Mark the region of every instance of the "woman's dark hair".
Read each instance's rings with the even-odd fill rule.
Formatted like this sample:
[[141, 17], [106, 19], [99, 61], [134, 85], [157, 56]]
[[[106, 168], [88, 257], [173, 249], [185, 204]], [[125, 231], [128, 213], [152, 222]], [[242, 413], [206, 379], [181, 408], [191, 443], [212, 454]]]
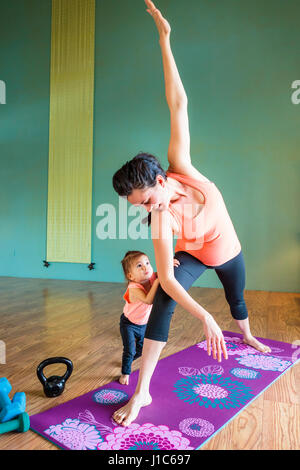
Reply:
[[113, 186], [116, 192], [121, 196], [125, 196], [127, 197], [132, 193], [133, 189], [141, 189], [149, 187], [154, 187], [156, 184], [156, 179], [157, 175], [162, 175], [166, 179], [166, 174], [156, 157], [150, 154], [141, 152], [131, 160], [126, 162], [113, 176]]

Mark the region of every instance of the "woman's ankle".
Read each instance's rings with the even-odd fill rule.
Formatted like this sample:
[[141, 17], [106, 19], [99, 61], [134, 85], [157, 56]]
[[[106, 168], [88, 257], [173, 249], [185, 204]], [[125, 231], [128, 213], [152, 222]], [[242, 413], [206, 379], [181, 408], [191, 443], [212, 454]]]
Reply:
[[136, 389], [133, 395], [134, 396], [137, 398], [142, 398], [150, 396], [150, 393], [148, 388], [136, 388]]

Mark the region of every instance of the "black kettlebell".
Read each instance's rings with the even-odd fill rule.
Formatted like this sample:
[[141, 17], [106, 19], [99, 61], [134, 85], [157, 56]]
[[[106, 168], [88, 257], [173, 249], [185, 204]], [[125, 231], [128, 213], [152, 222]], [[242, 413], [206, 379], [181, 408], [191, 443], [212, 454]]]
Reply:
[[[65, 387], [65, 383], [70, 376], [73, 370], [73, 365], [71, 360], [67, 358], [63, 357], [55, 357], [49, 358], [41, 362], [37, 368], [37, 376], [44, 388], [44, 392], [47, 397], [56, 397], [62, 394]], [[62, 363], [66, 365], [67, 369], [66, 373], [62, 376], [52, 376], [47, 379], [43, 373], [43, 369], [47, 366], [56, 363]]]

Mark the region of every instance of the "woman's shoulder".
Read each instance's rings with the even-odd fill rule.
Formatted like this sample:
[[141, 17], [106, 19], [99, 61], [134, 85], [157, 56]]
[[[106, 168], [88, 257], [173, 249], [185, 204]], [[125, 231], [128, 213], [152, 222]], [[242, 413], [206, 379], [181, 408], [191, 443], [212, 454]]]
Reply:
[[185, 179], [190, 178], [198, 181], [205, 182], [209, 182], [211, 181], [207, 178], [196, 169], [193, 165], [189, 164], [188, 164], [181, 167], [175, 168], [170, 165], [166, 173], [168, 175], [166, 176], [174, 177], [174, 179], [180, 178], [181, 176]]

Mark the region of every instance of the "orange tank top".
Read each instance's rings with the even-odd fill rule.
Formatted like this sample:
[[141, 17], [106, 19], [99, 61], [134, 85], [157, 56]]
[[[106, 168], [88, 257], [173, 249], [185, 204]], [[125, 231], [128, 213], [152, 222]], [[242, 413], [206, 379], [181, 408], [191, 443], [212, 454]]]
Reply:
[[175, 248], [175, 253], [179, 251], [184, 251], [189, 253], [208, 266], [218, 266], [230, 260], [239, 254], [241, 250], [241, 246], [228, 212], [222, 196], [215, 184], [209, 180], [201, 181], [192, 177], [170, 172], [166, 172], [167, 176], [198, 190], [203, 194], [205, 199], [203, 204], [199, 204], [190, 196], [180, 198], [179, 202], [169, 203], [169, 211], [173, 217], [178, 228], [174, 233], [178, 236]]
[[[127, 289], [123, 297], [125, 301], [125, 305], [123, 311], [124, 315], [128, 318], [128, 320], [135, 324], [140, 325], [145, 325], [148, 321], [152, 308], [152, 304], [147, 304], [141, 301], [134, 302], [130, 302], [129, 297], [129, 288], [139, 288], [143, 290], [147, 295], [147, 292], [145, 288], [142, 284], [133, 282], [129, 282]], [[153, 273], [150, 279], [150, 283], [152, 287], [154, 281], [157, 277], [156, 273]]]

